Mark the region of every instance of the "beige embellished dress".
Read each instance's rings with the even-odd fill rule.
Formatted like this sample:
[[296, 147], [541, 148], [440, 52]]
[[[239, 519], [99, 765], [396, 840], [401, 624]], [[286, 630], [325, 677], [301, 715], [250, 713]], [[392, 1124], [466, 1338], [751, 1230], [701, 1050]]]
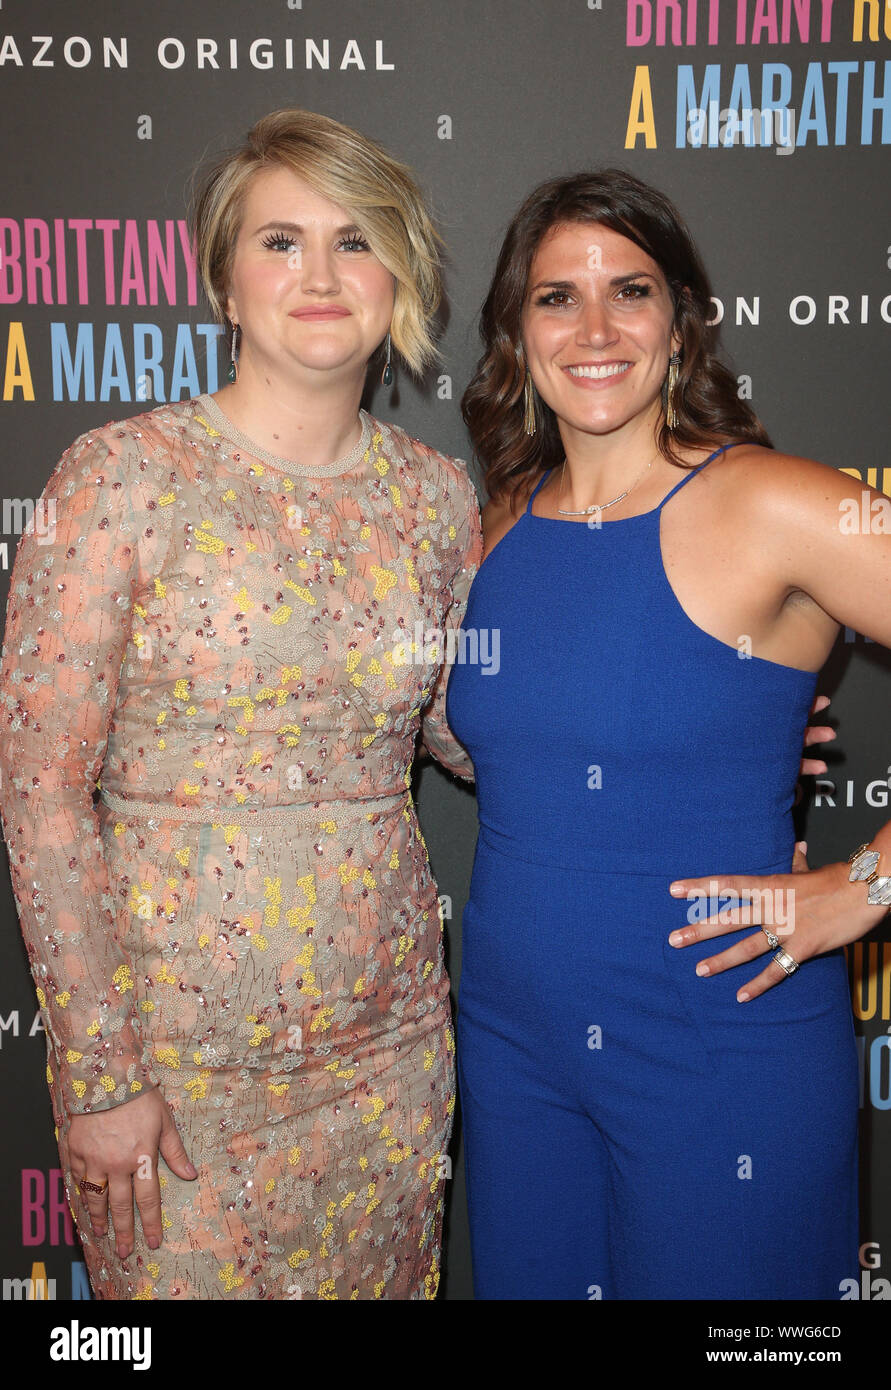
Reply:
[[[454, 1054], [438, 897], [408, 786], [417, 735], [452, 771], [469, 778], [473, 767], [445, 725], [442, 629], [459, 624], [481, 553], [480, 510], [465, 466], [363, 412], [361, 442], [350, 455], [316, 471], [273, 456], [242, 435], [205, 394], [87, 432], [64, 452], [20, 541], [11, 580], [0, 675], [0, 809], [16, 903], [48, 1036], [48, 1075], [66, 1184], [96, 1296], [145, 1299], [422, 1299], [436, 1295], [447, 1153], [454, 1099]], [[187, 1183], [162, 1165], [163, 1243], [149, 1250], [137, 1215], [135, 1252], [121, 1262], [111, 1237], [95, 1238], [69, 1167], [68, 1117], [120, 1105], [152, 1086], [162, 1088], [200, 1178]]]

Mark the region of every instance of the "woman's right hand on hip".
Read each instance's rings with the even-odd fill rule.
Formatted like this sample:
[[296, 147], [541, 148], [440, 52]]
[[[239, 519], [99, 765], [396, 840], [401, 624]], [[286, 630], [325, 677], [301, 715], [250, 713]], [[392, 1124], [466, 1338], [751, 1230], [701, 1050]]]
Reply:
[[178, 1177], [188, 1180], [197, 1178], [197, 1171], [189, 1159], [170, 1110], [160, 1090], [155, 1087], [137, 1098], [108, 1110], [70, 1117], [68, 1143], [72, 1175], [79, 1186], [82, 1177], [100, 1186], [107, 1178], [107, 1188], [100, 1194], [79, 1188], [88, 1208], [94, 1233], [100, 1236], [106, 1233], [109, 1213], [114, 1229], [117, 1255], [123, 1259], [132, 1253], [134, 1246], [134, 1197], [148, 1246], [157, 1250], [162, 1240], [161, 1201], [158, 1162], [158, 1154]]

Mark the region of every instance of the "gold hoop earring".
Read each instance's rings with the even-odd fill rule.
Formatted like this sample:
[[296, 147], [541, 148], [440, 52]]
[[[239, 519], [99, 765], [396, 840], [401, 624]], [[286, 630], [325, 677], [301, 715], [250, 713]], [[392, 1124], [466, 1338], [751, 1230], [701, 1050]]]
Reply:
[[675, 405], [675, 394], [677, 386], [679, 364], [681, 360], [679, 353], [674, 352], [671, 356], [669, 362], [667, 384], [666, 421], [669, 430], [674, 430], [678, 423], [678, 417]]
[[527, 370], [524, 386], [524, 427], [526, 435], [533, 435], [537, 429], [534, 392], [530, 375]]

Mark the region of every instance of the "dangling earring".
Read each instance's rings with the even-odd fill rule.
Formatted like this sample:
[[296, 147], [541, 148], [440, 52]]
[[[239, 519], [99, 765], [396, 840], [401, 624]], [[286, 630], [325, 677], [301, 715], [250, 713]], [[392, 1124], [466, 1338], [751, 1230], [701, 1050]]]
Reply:
[[535, 402], [531, 378], [527, 370], [524, 386], [524, 427], [527, 435], [533, 435], [536, 431], [536, 419]]
[[675, 352], [671, 355], [669, 362], [667, 384], [666, 419], [667, 427], [671, 430], [677, 428], [678, 418], [674, 403], [674, 398], [678, 377], [678, 370], [681, 359], [679, 353]]
[[393, 372], [391, 364], [391, 334], [388, 329], [386, 340], [386, 359], [381, 378], [381, 383], [385, 386], [391, 386], [393, 379]]
[[236, 323], [232, 323], [232, 330], [230, 360], [227, 375], [229, 383], [235, 383], [237, 379], [237, 336], [240, 330], [240, 326]]

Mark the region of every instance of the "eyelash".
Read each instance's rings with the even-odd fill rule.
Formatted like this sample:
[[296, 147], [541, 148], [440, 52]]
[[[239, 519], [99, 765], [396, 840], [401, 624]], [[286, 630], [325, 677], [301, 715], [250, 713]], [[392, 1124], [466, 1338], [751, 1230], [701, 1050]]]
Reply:
[[[634, 290], [640, 292], [631, 297], [636, 300], [651, 296], [651, 286], [638, 282], [632, 282], [622, 287], [620, 294], [627, 290]], [[567, 291], [554, 291], [544, 294], [537, 299], [537, 304], [555, 307], [564, 307], [554, 303], [557, 296], [567, 296]]]
[[[293, 239], [290, 235], [283, 232], [273, 232], [263, 239], [262, 245], [270, 250], [295, 248], [295, 244]], [[338, 247], [354, 244], [358, 246], [360, 250], [368, 252], [371, 248], [366, 239], [357, 233], [343, 238], [337, 243]]]

